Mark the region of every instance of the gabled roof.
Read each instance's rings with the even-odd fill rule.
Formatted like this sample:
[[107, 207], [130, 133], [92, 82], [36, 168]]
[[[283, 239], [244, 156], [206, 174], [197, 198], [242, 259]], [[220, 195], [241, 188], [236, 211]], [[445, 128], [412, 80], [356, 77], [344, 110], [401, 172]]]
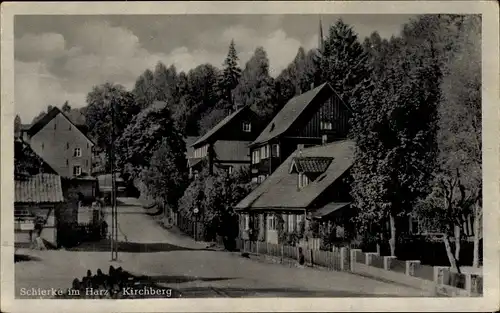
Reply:
[[294, 171], [300, 173], [323, 173], [327, 169], [331, 162], [332, 162], [333, 158], [329, 157], [293, 157], [292, 163], [290, 171], [292, 172]]
[[324, 89], [329, 89], [333, 93], [333, 89], [326, 83], [325, 83], [313, 89], [299, 95], [289, 100], [283, 108], [282, 108], [251, 145], [252, 146], [261, 143], [263, 143], [280, 135], [287, 131], [302, 113], [313, 101], [320, 92]]
[[15, 180], [15, 203], [28, 203], [32, 204], [49, 203], [60, 203], [65, 201], [63, 195], [61, 177], [57, 175], [44, 173], [27, 177], [21, 180]]
[[196, 146], [208, 141], [209, 140], [220, 131], [223, 127], [229, 123], [242, 112], [250, 108], [249, 106], [244, 106], [231, 114], [227, 116], [220, 122], [206, 133], [202, 136], [194, 143], [193, 142], [192, 146]]
[[66, 118], [71, 125], [75, 127], [74, 128], [79, 130], [86, 138], [88, 140], [94, 145], [96, 144], [83, 132], [80, 129], [69, 117], [58, 108], [54, 107], [36, 122], [32, 124], [28, 131], [29, 135], [32, 136], [36, 134], [37, 133], [59, 114]]
[[32, 149], [30, 145], [20, 138], [16, 138], [14, 142], [14, 171], [15, 177], [23, 177], [27, 175], [32, 175], [40, 173], [40, 172], [52, 174], [56, 174], [57, 172], [39, 155]]
[[312, 147], [301, 150], [302, 157], [324, 157], [333, 158], [326, 171], [308, 185], [298, 190], [297, 174], [289, 171], [292, 161], [298, 155], [298, 150], [287, 158], [274, 172], [255, 189], [234, 207], [237, 210], [272, 209], [306, 209], [330, 186], [346, 172], [352, 165], [354, 157], [354, 152], [355, 144], [351, 141], [346, 140], [334, 142], [326, 145]]
[[[310, 105], [314, 104], [314, 101], [320, 93], [327, 92], [331, 95], [336, 95], [338, 96], [334, 89], [327, 83], [323, 83], [323, 84], [313, 89], [299, 95], [289, 100], [286, 104], [260, 134], [255, 141], [250, 144], [251, 147], [268, 141], [284, 133], [292, 127], [294, 123]], [[348, 110], [353, 111], [348, 105], [344, 103]]]

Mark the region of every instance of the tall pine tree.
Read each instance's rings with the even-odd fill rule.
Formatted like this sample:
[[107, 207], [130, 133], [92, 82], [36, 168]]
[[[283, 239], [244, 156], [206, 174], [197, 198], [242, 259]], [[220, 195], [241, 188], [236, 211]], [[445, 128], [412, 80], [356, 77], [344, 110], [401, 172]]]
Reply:
[[238, 60], [239, 60], [235, 46], [234, 40], [231, 40], [227, 56], [223, 64], [223, 69], [220, 76], [218, 84], [219, 91], [221, 95], [222, 104], [222, 108], [226, 108], [234, 105], [233, 100], [233, 91], [238, 84], [239, 80], [241, 76], [241, 69], [238, 64]]
[[368, 76], [367, 59], [367, 55], [358, 39], [358, 37], [351, 27], [339, 19], [335, 24], [330, 27], [328, 36], [325, 41], [323, 51], [321, 52], [320, 67], [322, 79], [323, 82], [328, 82], [339, 95], [343, 101], [347, 103], [360, 83]]

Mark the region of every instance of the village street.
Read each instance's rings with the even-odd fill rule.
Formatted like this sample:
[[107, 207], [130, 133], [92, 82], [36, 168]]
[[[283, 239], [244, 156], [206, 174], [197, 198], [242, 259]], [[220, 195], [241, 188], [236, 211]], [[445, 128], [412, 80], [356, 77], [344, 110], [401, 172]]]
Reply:
[[119, 266], [135, 275], [147, 275], [155, 283], [179, 290], [183, 297], [295, 296], [322, 296], [327, 297], [348, 296], [426, 296], [423, 291], [391, 284], [343, 272], [329, 272], [311, 269], [301, 269], [275, 264], [263, 263], [255, 260], [244, 258], [235, 253], [205, 249], [205, 244], [197, 243], [188, 237], [163, 229], [148, 215], [135, 199], [120, 199], [119, 214], [119, 239], [121, 243], [118, 262], [110, 262], [109, 246], [105, 243], [95, 244], [84, 244], [74, 251], [60, 250], [45, 251], [19, 250], [18, 253], [33, 256], [36, 260], [16, 262], [15, 284], [18, 297], [22, 288], [68, 288], [75, 277], [81, 278], [89, 268], [94, 273], [99, 268], [106, 272], [111, 264], [115, 267]]

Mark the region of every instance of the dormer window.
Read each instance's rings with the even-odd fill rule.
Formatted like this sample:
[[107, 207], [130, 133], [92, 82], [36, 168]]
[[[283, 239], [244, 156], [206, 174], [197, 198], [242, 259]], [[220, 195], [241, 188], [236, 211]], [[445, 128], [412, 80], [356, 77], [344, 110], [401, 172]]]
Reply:
[[246, 132], [251, 132], [251, 123], [249, 122], [243, 122], [242, 127], [243, 131]]

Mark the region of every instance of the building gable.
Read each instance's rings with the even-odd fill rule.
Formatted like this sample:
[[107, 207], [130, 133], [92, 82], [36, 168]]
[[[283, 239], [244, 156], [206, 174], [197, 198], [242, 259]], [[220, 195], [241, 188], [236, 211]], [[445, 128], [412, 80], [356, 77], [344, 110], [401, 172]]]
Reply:
[[[80, 133], [93, 147], [95, 144], [79, 127], [79, 126], [74, 124], [71, 119], [67, 116], [58, 108], [54, 107], [47, 113], [29, 128], [28, 133], [30, 137], [34, 136], [49, 124], [52, 123], [49, 127], [53, 127], [53, 120], [57, 117], [61, 115], [62, 119], [60, 119], [62, 123], [66, 123], [71, 126], [71, 131], [72, 129], [75, 133]], [[63, 118], [66, 122], [62, 122]]]

